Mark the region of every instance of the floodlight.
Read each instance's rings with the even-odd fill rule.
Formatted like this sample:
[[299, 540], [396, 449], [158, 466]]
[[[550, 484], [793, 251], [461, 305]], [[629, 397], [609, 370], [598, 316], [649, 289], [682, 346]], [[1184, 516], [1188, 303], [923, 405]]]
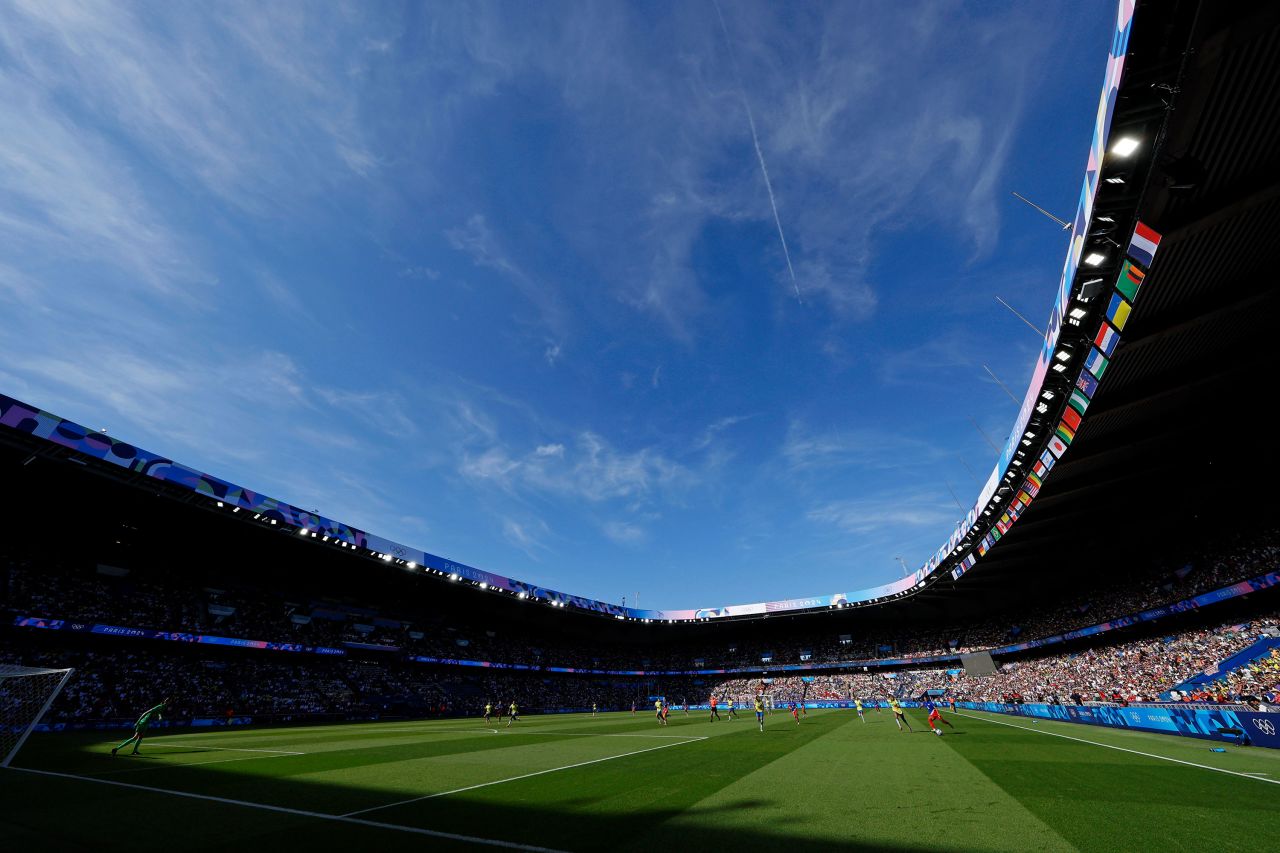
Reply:
[[1126, 136], [1119, 139], [1112, 145], [1111, 152], [1114, 156], [1123, 157], [1129, 156], [1139, 147], [1140, 141], [1137, 137]]
[[1113, 177], [1106, 178], [1105, 182], [1109, 184], [1116, 185], [1125, 184], [1124, 178], [1117, 176], [1111, 176]]
[[1105, 260], [1105, 256], [1098, 252], [1092, 252], [1083, 259], [1084, 263], [1091, 266], [1098, 266]]

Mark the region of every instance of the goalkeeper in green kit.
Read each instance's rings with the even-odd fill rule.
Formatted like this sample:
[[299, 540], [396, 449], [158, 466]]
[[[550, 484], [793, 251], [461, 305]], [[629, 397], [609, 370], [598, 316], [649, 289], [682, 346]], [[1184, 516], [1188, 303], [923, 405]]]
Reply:
[[132, 743], [134, 748], [130, 754], [138, 754], [138, 748], [147, 732], [152, 719], [162, 719], [162, 712], [168, 705], [170, 700], [166, 697], [161, 703], [142, 713], [135, 723], [133, 735], [110, 750], [113, 756], [121, 749]]

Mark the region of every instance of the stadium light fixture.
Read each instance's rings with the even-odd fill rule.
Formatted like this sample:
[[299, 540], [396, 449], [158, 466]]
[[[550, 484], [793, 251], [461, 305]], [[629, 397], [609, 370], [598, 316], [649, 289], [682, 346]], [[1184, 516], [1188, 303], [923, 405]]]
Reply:
[[417, 565], [415, 561], [409, 561], [407, 564], [407, 568], [412, 570], [417, 568]]
[[1113, 224], [1115, 221], [1113, 217], [1105, 215], [1100, 215], [1094, 218], [1098, 221], [1104, 223]]
[[1068, 313], [1070, 317], [1078, 320], [1083, 319], [1087, 312], [1085, 308], [1077, 306]]
[[1114, 176], [1104, 179], [1106, 183], [1114, 185], [1121, 185], [1125, 183], [1124, 178], [1119, 176]]
[[480, 582], [479, 585], [480, 590], [484, 590], [488, 589], [488, 585], [487, 582]]
[[1069, 361], [1071, 357], [1071, 353], [1064, 349], [1056, 352], [1054, 357], [1059, 361], [1064, 363]]
[[1066, 370], [1066, 366], [1060, 363], [1053, 366], [1054, 371], [1060, 373]]
[[305, 536], [310, 532], [306, 528], [300, 527], [297, 531], [299, 535]]
[[223, 508], [224, 505], [222, 501], [217, 501], [216, 503], [216, 507], [219, 508]]
[[1084, 263], [1090, 266], [1099, 266], [1105, 259], [1105, 255], [1095, 251], [1087, 255], [1083, 260]]
[[449, 576], [451, 580], [455, 582], [459, 580], [459, 575], [456, 573], [451, 573]]

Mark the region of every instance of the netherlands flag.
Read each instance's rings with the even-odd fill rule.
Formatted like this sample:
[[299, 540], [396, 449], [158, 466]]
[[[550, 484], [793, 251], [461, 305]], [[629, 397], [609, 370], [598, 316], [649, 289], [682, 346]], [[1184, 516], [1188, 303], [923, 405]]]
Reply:
[[1119, 335], [1116, 331], [1110, 324], [1103, 322], [1094, 341], [1095, 346], [1102, 351], [1104, 355], [1110, 357], [1119, 341]]
[[1150, 268], [1161, 240], [1161, 235], [1139, 221], [1129, 246], [1127, 254], [1145, 267]]

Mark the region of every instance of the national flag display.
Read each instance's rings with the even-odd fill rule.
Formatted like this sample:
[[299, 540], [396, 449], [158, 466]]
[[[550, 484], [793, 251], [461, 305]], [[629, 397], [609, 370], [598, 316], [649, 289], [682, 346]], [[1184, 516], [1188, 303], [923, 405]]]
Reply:
[[1107, 311], [1107, 319], [1119, 330], [1123, 330], [1131, 310], [1130, 304], [1123, 299], [1121, 295], [1115, 294], [1112, 299]]
[[1089, 398], [1095, 395], [1097, 384], [1096, 379], [1086, 372], [1082, 371], [1076, 382], [1076, 388]]
[[1109, 363], [1107, 358], [1097, 349], [1093, 348], [1090, 353], [1085, 362], [1086, 369], [1098, 379], [1101, 379]]
[[1055, 457], [1061, 457], [1066, 450], [1068, 446], [1056, 435], [1051, 437], [1047, 447]]
[[1082, 419], [1079, 413], [1068, 407], [1063, 413], [1062, 420], [1073, 430], [1078, 430]]
[[1027, 494], [1028, 498], [1027, 502], [1029, 503], [1031, 498], [1037, 495], [1039, 490], [1039, 486], [1032, 482], [1030, 478], [1024, 483], [1023, 490]]
[[1124, 260], [1122, 269], [1116, 283], [1116, 289], [1131, 303], [1136, 301], [1136, 297], [1145, 276], [1141, 269], [1137, 268], [1130, 261]]
[[1055, 435], [1068, 444], [1074, 439], [1075, 433], [1065, 422], [1060, 423], [1055, 431]]
[[1027, 480], [1037, 489], [1044, 483], [1038, 472], [1034, 472], [1028, 475]]
[[1042, 454], [1041, 461], [1047, 470], [1052, 468], [1055, 462], [1057, 457], [1047, 449]]
[[1030, 503], [1032, 495], [1027, 492], [1025, 486], [1023, 491], [1022, 491], [1017, 495], [1017, 500], [1024, 506]]
[[1089, 399], [1080, 389], [1076, 389], [1071, 392], [1068, 402], [1074, 411], [1083, 414], [1087, 409], [1089, 403]]
[[1042, 461], [1037, 461], [1033, 468], [1035, 475], [1039, 477], [1043, 482], [1043, 478], [1047, 475], [1050, 466], [1046, 466]]
[[1150, 268], [1161, 240], [1161, 235], [1139, 220], [1127, 252], [1130, 257], [1142, 264], [1145, 268]]
[[1110, 357], [1119, 340], [1119, 335], [1114, 328], [1104, 321], [1101, 325], [1094, 341], [1094, 345], [1106, 355]]

